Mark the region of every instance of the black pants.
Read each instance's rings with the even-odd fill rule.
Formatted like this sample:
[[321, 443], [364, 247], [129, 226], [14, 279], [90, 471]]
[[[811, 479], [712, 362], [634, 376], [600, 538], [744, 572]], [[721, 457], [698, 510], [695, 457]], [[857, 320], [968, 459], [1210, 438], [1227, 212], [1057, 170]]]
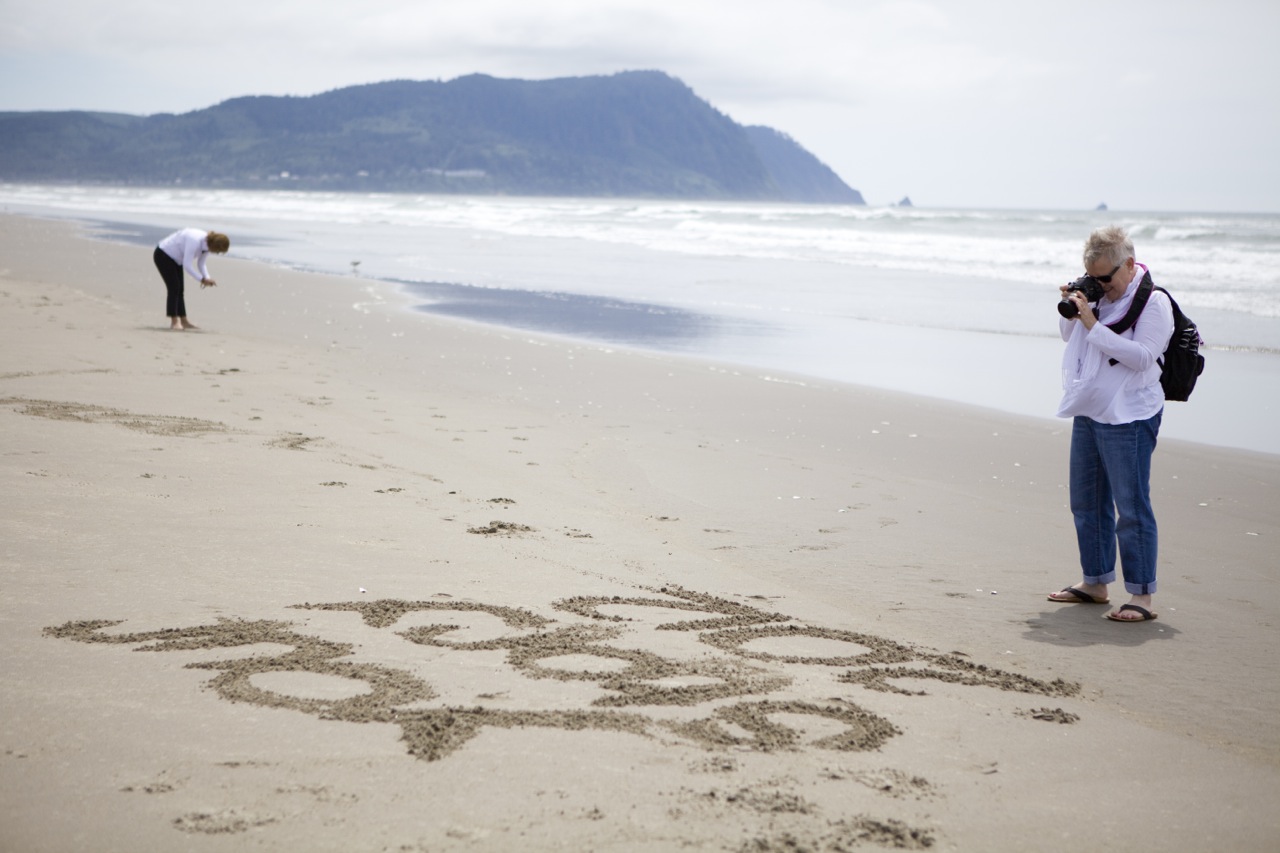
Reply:
[[161, 248], [157, 247], [153, 256], [155, 265], [165, 283], [167, 291], [166, 315], [170, 317], [185, 317], [186, 313], [184, 297], [184, 271], [181, 265], [164, 252]]

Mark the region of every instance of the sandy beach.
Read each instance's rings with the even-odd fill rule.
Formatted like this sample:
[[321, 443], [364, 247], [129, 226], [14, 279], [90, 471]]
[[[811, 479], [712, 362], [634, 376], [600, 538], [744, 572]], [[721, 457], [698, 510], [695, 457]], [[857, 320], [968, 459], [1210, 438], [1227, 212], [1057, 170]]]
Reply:
[[210, 259], [218, 288], [186, 287], [194, 333], [168, 332], [162, 285], [147, 250], [84, 239], [70, 223], [0, 216], [0, 572], [0, 851], [23, 851], [955, 850], [962, 851], [1276, 850], [1280, 845], [1280, 548], [1280, 457], [1162, 439], [1152, 485], [1161, 531], [1159, 620], [1127, 626], [1106, 621], [1106, 607], [1051, 604], [1045, 595], [1079, 579], [1066, 491], [1068, 424], [802, 378], [543, 337], [410, 312], [388, 287], [354, 277], [308, 275], [235, 259]]

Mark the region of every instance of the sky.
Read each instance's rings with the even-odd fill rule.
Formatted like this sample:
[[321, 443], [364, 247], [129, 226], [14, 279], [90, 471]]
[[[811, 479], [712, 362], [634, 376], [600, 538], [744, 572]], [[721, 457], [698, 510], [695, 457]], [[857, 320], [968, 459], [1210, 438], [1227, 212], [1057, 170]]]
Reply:
[[211, 4], [124, 0], [0, 0], [0, 111], [89, 110], [146, 114], [193, 111], [242, 95], [309, 95], [346, 86], [396, 79], [443, 80], [477, 72], [505, 78], [544, 79], [656, 68], [678, 78], [716, 108], [742, 124], [764, 124], [785, 132], [825, 162], [872, 204], [890, 204], [909, 196], [918, 207], [1090, 209], [1103, 202], [1116, 211], [1280, 212], [1280, 2], [1276, 0], [1112, 0], [447, 0], [223, 0]]

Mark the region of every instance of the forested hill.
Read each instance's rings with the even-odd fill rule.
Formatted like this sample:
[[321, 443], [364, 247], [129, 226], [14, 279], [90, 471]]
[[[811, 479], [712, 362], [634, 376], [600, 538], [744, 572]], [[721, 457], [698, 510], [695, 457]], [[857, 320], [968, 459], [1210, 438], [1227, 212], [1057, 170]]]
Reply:
[[677, 79], [653, 70], [528, 82], [474, 75], [443, 82], [395, 81], [344, 88], [309, 97], [240, 97], [191, 113], [143, 116], [87, 112], [0, 112], [0, 180], [19, 182], [71, 182], [238, 187], [286, 186], [311, 189], [688, 198], [863, 204], [862, 196], [789, 136], [766, 127], [743, 127], [714, 108]]

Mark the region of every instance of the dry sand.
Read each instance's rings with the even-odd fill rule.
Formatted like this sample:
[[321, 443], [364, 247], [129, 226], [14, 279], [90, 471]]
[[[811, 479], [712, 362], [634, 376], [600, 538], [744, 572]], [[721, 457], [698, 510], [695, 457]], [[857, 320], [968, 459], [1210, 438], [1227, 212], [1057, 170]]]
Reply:
[[69, 224], [0, 216], [0, 439], [3, 698], [0, 702], [0, 851], [876, 850], [1273, 850], [1280, 848], [1279, 457], [1162, 441], [1152, 481], [1163, 535], [1157, 622], [1117, 626], [1097, 606], [1049, 604], [1044, 594], [1078, 578], [1065, 490], [1066, 424], [670, 357], [627, 352], [412, 314], [381, 286], [213, 258], [216, 290], [187, 289], [193, 333], [169, 333], [150, 251], [85, 240]]

